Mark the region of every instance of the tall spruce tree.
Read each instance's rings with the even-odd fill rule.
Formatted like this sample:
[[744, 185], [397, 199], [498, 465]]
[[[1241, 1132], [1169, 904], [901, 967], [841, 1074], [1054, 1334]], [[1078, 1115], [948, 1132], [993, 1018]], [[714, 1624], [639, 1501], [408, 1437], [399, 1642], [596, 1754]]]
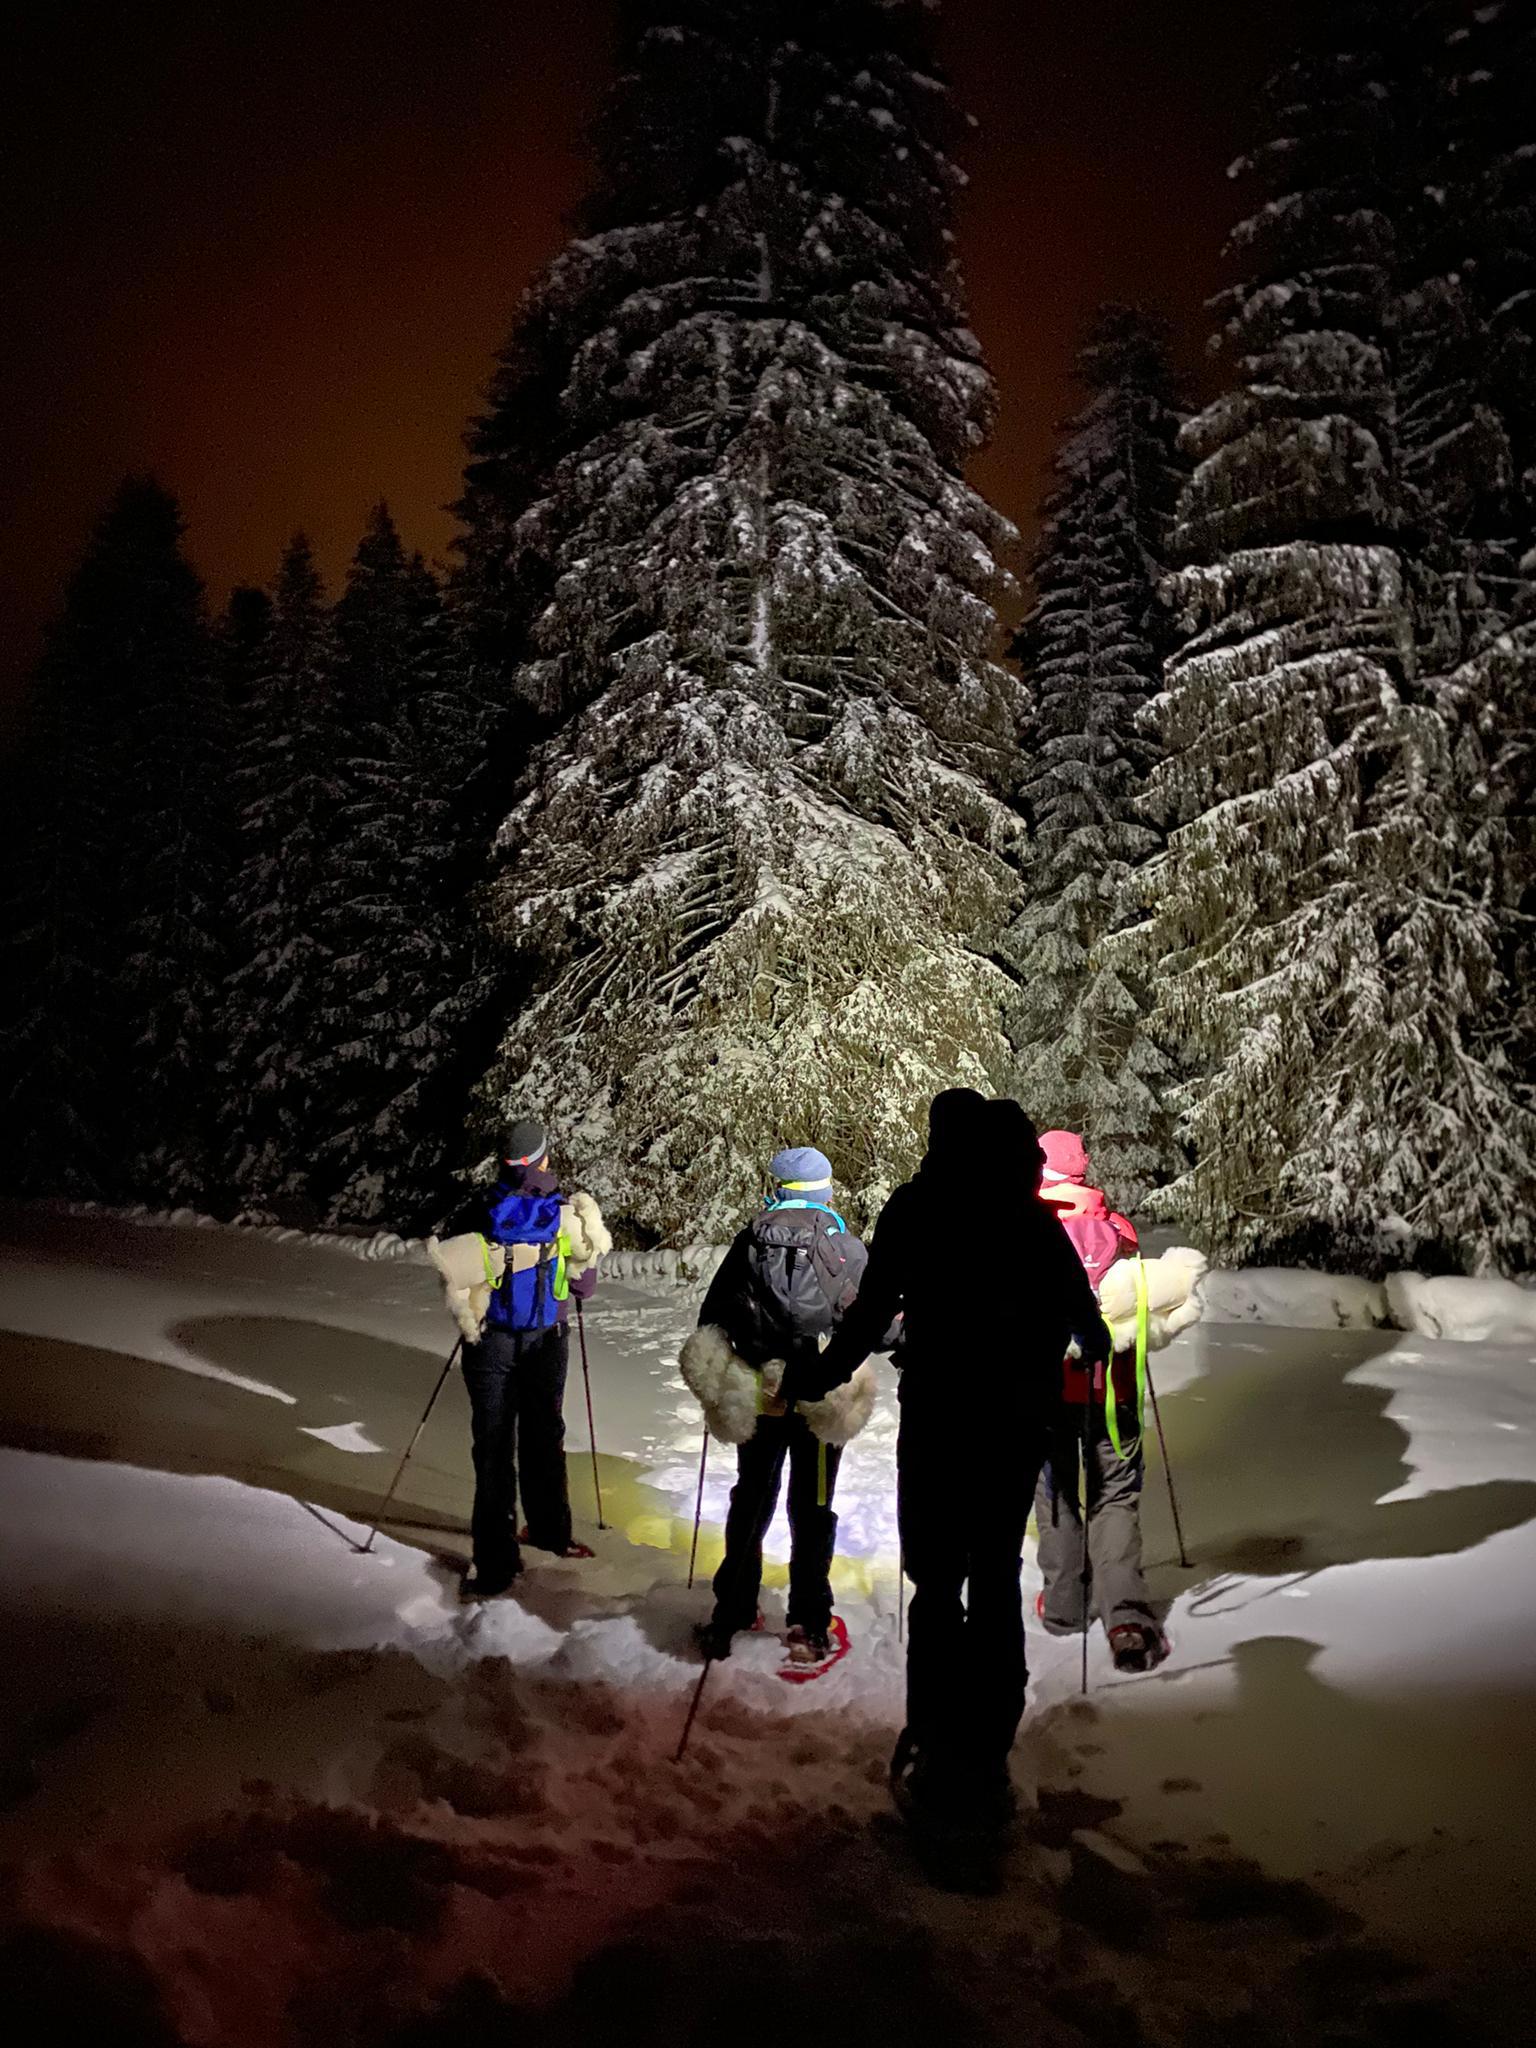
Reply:
[[1017, 1088], [1038, 1124], [1082, 1131], [1092, 1144], [1096, 1169], [1120, 1199], [1134, 1203], [1175, 1166], [1166, 1061], [1141, 1026], [1147, 994], [1124, 970], [1101, 957], [1100, 941], [1130, 915], [1129, 881], [1160, 842], [1136, 809], [1156, 754], [1138, 715], [1159, 686], [1167, 622], [1157, 599], [1181, 472], [1173, 451], [1180, 418], [1163, 325], [1137, 309], [1102, 308], [1077, 359], [1076, 378], [1090, 396], [1067, 430], [1033, 565], [1034, 600], [1013, 647], [1037, 702], [1027, 739], [1030, 763], [1022, 788], [1033, 826], [1027, 907], [1007, 935], [1003, 953], [1020, 977], [1006, 1020], [1019, 1060]]
[[319, 885], [315, 926], [325, 963], [317, 1065], [314, 1193], [332, 1220], [418, 1227], [436, 1220], [457, 1151], [453, 1137], [471, 1076], [460, 1071], [473, 990], [466, 855], [476, 850], [463, 796], [478, 755], [477, 722], [466, 714], [438, 584], [420, 555], [408, 557], [386, 506], [373, 513], [335, 610], [335, 691], [347, 725], [340, 769], [344, 790]]
[[[1421, 383], [1442, 395], [1431, 449], [1447, 451], [1429, 472], [1439, 491], [1424, 491], [1420, 510], [1431, 552], [1448, 588], [1446, 654], [1458, 662], [1441, 687], [1457, 727], [1466, 841], [1493, 901], [1501, 985], [1484, 1033], [1514, 1076], [1536, 1076], [1536, 662], [1536, 18], [1528, 7], [1498, 0], [1493, 5], [1441, 7], [1432, 17], [1441, 42], [1431, 168], [1424, 195], [1429, 232], [1411, 310], [1438, 297], [1455, 308], [1449, 347], [1418, 347]], [[1448, 354], [1454, 375], [1435, 377]]]
[[177, 557], [174, 563], [174, 625], [156, 659], [137, 659], [133, 716], [122, 765], [127, 772], [124, 802], [124, 1004], [133, 1021], [132, 1049], [122, 1075], [127, 1174], [134, 1191], [148, 1202], [201, 1203], [218, 1187], [218, 1073], [222, 1043], [223, 985], [229, 967], [228, 906], [233, 873], [232, 735], [196, 575]]
[[4, 1158], [8, 1184], [18, 1192], [152, 1200], [194, 1196], [202, 1182], [201, 1120], [211, 1089], [209, 1025], [218, 971], [220, 724], [209, 668], [201, 584], [182, 551], [182, 523], [176, 500], [149, 477], [131, 477], [110, 502], [73, 577], [34, 681], [23, 739], [12, 767], [8, 820]]
[[237, 741], [243, 742], [255, 715], [270, 662], [273, 627], [273, 602], [268, 592], [252, 586], [236, 586], [214, 628], [214, 659], [219, 691]]
[[319, 1214], [309, 1185], [318, 1113], [315, 1076], [324, 1046], [319, 1021], [327, 960], [318, 917], [323, 876], [345, 791], [339, 765], [344, 735], [334, 696], [333, 634], [324, 592], [307, 538], [297, 535], [284, 554], [273, 590], [271, 629], [264, 648], [248, 653], [249, 700], [241, 736], [237, 782], [240, 863], [234, 899], [236, 965], [228, 983], [224, 1039], [227, 1062], [224, 1114], [231, 1203], [244, 1214], [260, 1220], [306, 1222]]
[[1191, 563], [1170, 581], [1184, 636], [1153, 714], [1166, 757], [1153, 777], [1154, 804], [1173, 832], [1148, 877], [1151, 917], [1135, 944], [1156, 975], [1152, 1025], [1196, 1076], [1181, 1096], [1196, 1162], [1164, 1201], [1229, 1258], [1298, 1254], [1376, 1264], [1407, 1257], [1474, 1266], [1528, 1259], [1531, 1227], [1517, 1200], [1532, 1132], [1503, 1065], [1479, 1040], [1497, 988], [1497, 932], [1482, 877], [1467, 865], [1453, 726], [1423, 670], [1441, 621], [1433, 585], [1426, 603], [1410, 456], [1420, 442], [1399, 413], [1399, 312], [1418, 156], [1416, 46], [1390, 8], [1362, 4], [1329, 12], [1325, 43], [1290, 67], [1269, 91], [1270, 139], [1245, 167], [1261, 181], [1260, 206], [1233, 238], [1247, 273], [1226, 300], [1226, 333], [1240, 360], [1238, 386], [1188, 425], [1183, 439], [1197, 467], [1181, 498], [1174, 544]]
[[960, 123], [932, 69], [922, 0], [640, 0], [623, 11], [623, 76], [600, 132], [604, 174], [583, 232], [535, 287], [469, 443], [463, 595], [476, 645], [516, 662], [515, 691], [544, 736], [514, 767], [489, 915], [514, 969], [517, 999], [483, 1097], [487, 1112], [536, 1107], [557, 1123], [563, 1155], [637, 1235], [723, 1234], [759, 1186], [763, 1160], [788, 1136], [826, 1146], [861, 1215], [914, 1160], [924, 1100], [942, 1084], [1000, 1080], [1009, 1060], [999, 1021], [1007, 979], [988, 957], [1015, 907], [1020, 822], [996, 794], [1011, 773], [1019, 692], [991, 655], [1005, 524], [960, 479], [992, 420], [993, 390], [963, 313], [949, 225]]

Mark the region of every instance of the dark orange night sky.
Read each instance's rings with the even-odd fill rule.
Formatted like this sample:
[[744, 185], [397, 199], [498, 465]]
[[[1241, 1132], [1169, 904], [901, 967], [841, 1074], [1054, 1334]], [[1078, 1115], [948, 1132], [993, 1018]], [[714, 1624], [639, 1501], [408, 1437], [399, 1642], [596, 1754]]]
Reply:
[[[219, 601], [234, 580], [265, 581], [293, 528], [309, 530], [330, 577], [340, 576], [372, 501], [387, 496], [409, 540], [440, 557], [450, 542], [462, 429], [527, 278], [561, 245], [565, 214], [586, 186], [583, 139], [611, 65], [611, 0], [463, 0], [455, 7], [200, 0], [104, 11], [68, 1], [15, 10], [6, 34], [6, 293], [12, 318], [0, 395], [0, 662], [8, 697], [99, 505], [125, 470], [150, 468], [182, 496], [192, 553]], [[1189, 0], [947, 0], [942, 47], [963, 102], [981, 117], [960, 233], [974, 319], [1003, 392], [1002, 431], [973, 474], [994, 501], [1027, 528], [1040, 495], [1056, 421], [1073, 403], [1066, 375], [1077, 325], [1101, 297], [1143, 297], [1173, 315], [1187, 366], [1197, 369], [1234, 200], [1223, 169], [1245, 138], [1245, 104], [1298, 9]]]

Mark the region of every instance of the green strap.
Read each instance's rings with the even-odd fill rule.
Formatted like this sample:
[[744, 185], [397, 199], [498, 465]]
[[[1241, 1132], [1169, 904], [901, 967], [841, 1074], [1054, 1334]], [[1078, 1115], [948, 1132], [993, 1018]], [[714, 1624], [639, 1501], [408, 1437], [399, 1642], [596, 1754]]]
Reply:
[[[1149, 1318], [1148, 1289], [1144, 1263], [1139, 1253], [1135, 1257], [1136, 1314], [1135, 1359], [1136, 1439], [1138, 1443], [1143, 1425], [1147, 1376], [1148, 1325]], [[1118, 1406], [1113, 1383], [1113, 1353], [1106, 1364], [1105, 1414], [1108, 1433], [1117, 1457], [1125, 1457], [1118, 1424]]]
[[569, 1295], [569, 1282], [567, 1272], [567, 1263], [572, 1248], [567, 1233], [562, 1229], [557, 1235], [556, 1244], [555, 1272], [553, 1282], [553, 1295], [556, 1301], [565, 1301]]
[[827, 1446], [824, 1440], [818, 1439], [817, 1456], [817, 1505], [824, 1508], [827, 1504]]
[[482, 1260], [486, 1283], [494, 1290], [498, 1284], [491, 1259], [489, 1243], [483, 1235], [477, 1234], [482, 1254]]
[[754, 1369], [754, 1375], [756, 1383], [756, 1412], [759, 1416], [766, 1412], [766, 1399], [764, 1389], [764, 1377], [762, 1369]]

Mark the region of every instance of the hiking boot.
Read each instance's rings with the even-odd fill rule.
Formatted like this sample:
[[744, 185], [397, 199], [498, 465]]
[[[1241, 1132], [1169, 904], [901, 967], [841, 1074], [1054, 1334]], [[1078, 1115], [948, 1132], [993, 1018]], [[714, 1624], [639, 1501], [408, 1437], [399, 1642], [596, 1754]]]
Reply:
[[785, 1658], [780, 1668], [780, 1677], [792, 1683], [805, 1683], [823, 1676], [848, 1654], [849, 1640], [847, 1629], [841, 1618], [833, 1615], [826, 1630], [807, 1629], [799, 1625], [790, 1625], [784, 1637]]
[[596, 1555], [592, 1549], [579, 1541], [571, 1540], [562, 1548], [535, 1542], [525, 1526], [519, 1530], [519, 1541], [521, 1545], [544, 1550], [557, 1557], [568, 1560], [592, 1559]]
[[523, 1566], [519, 1563], [508, 1570], [483, 1575], [477, 1568], [460, 1581], [460, 1598], [467, 1601], [484, 1601], [500, 1597], [505, 1594], [522, 1574]]
[[902, 1731], [889, 1766], [889, 1784], [894, 1805], [913, 1830], [928, 1843], [983, 1850], [1000, 1845], [1016, 1817], [1017, 1799], [1006, 1763], [983, 1769], [957, 1764], [952, 1758], [935, 1759], [916, 1747], [908, 1731]]
[[730, 1657], [733, 1638], [737, 1630], [727, 1623], [712, 1619], [708, 1622], [696, 1624], [693, 1631], [694, 1637], [707, 1661], [719, 1661]]
[[1171, 1647], [1165, 1633], [1153, 1626], [1137, 1622], [1114, 1625], [1108, 1632], [1108, 1639], [1116, 1670], [1130, 1673], [1149, 1672], [1157, 1668], [1169, 1655]]
[[1036, 1595], [1034, 1606], [1036, 1619], [1049, 1635], [1060, 1638], [1074, 1636], [1081, 1633], [1081, 1622], [1059, 1621], [1045, 1613], [1045, 1593], [1043, 1589]]
[[835, 1646], [829, 1631], [813, 1632], [797, 1625], [788, 1628], [783, 1639], [787, 1662], [791, 1665], [813, 1666], [830, 1660]]
[[922, 1759], [910, 1730], [904, 1727], [897, 1740], [888, 1769], [888, 1782], [893, 1802], [904, 1819], [911, 1819], [921, 1790], [920, 1777]]

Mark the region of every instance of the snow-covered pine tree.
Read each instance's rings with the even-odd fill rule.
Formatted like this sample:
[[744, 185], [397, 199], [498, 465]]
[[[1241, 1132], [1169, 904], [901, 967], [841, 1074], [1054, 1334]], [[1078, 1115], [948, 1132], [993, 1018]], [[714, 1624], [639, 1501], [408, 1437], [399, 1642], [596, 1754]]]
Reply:
[[236, 965], [227, 984], [225, 1124], [231, 1204], [258, 1221], [309, 1222], [317, 1216], [308, 1184], [318, 1117], [315, 1073], [323, 1048], [318, 1019], [327, 960], [316, 925], [321, 878], [344, 791], [339, 769], [342, 735], [334, 701], [332, 623], [309, 543], [301, 533], [287, 547], [273, 590], [272, 628], [258, 672], [251, 672], [251, 695], [240, 735], [237, 780], [240, 861], [234, 896]]
[[1068, 426], [1033, 563], [1033, 602], [1013, 646], [1035, 699], [1023, 793], [1032, 824], [1027, 907], [1006, 936], [1003, 955], [1020, 979], [1006, 1022], [1018, 1057], [1017, 1092], [1041, 1127], [1066, 1127], [1088, 1136], [1097, 1172], [1120, 1201], [1133, 1204], [1176, 1168], [1165, 1061], [1141, 1025], [1147, 994], [1124, 969], [1100, 957], [1100, 941], [1130, 914], [1129, 879], [1160, 843], [1136, 808], [1156, 754], [1138, 715], [1159, 686], [1168, 623], [1157, 598], [1181, 471], [1174, 454], [1179, 413], [1164, 324], [1135, 308], [1103, 307], [1077, 358], [1076, 377], [1089, 399]]
[[[1503, 1094], [1529, 1113], [1536, 1067], [1528, 957], [1532, 877], [1530, 701], [1536, 690], [1536, 639], [1527, 628], [1536, 519], [1536, 118], [1536, 21], [1526, 7], [1425, 0], [1408, 23], [1421, 51], [1421, 140], [1407, 209], [1406, 271], [1396, 311], [1403, 541], [1419, 594], [1419, 697], [1441, 715], [1449, 735], [1445, 820], [1461, 895], [1478, 906], [1495, 968], [1468, 1023], [1469, 1048]], [[1536, 1161], [1528, 1161], [1524, 1176], [1497, 1197], [1523, 1212], [1536, 1200]], [[1514, 1144], [1536, 1140], [1528, 1114], [1511, 1125]]]
[[133, 696], [124, 751], [122, 862], [124, 968], [119, 997], [131, 1022], [120, 1072], [127, 1184], [138, 1198], [154, 1203], [203, 1204], [219, 1182], [217, 1115], [224, 981], [229, 963], [228, 906], [233, 867], [232, 735], [204, 610], [202, 584], [180, 553], [181, 520], [175, 501], [162, 493], [155, 510], [164, 530], [164, 625], [157, 647], [135, 651]]
[[[190, 792], [186, 819], [170, 817], [173, 794], [184, 778], [206, 772], [213, 730], [201, 585], [183, 553], [177, 501], [149, 477], [129, 477], [110, 501], [71, 580], [30, 692], [22, 740], [10, 768], [7, 813], [3, 1172], [13, 1191], [121, 1200], [180, 1192], [159, 1179], [173, 1158], [185, 1174], [196, 1151], [194, 1132], [211, 974], [208, 907], [215, 858], [204, 833], [210, 787]], [[185, 1099], [162, 1098], [155, 1064], [177, 1064]]]
[[270, 662], [274, 613], [270, 594], [253, 586], [237, 586], [232, 592], [215, 626], [213, 648], [218, 687], [237, 739], [242, 742], [257, 705]]
[[[1449, 679], [1447, 694], [1460, 716], [1460, 755], [1471, 837], [1486, 862], [1496, 912], [1503, 990], [1488, 1036], [1503, 1045], [1512, 1075], [1536, 1078], [1536, 586], [1536, 13], [1516, 0], [1493, 0], [1493, 4], [1450, 8], [1441, 100], [1450, 102], [1430, 192], [1441, 225], [1435, 271], [1456, 290], [1477, 343], [1470, 388], [1458, 393], [1464, 412], [1492, 422], [1481, 465], [1463, 465], [1461, 500], [1435, 506], [1442, 550], [1462, 573], [1457, 581], [1460, 667]], [[1536, 1203], [1535, 1163], [1524, 1205]]]
[[408, 557], [386, 505], [375, 508], [334, 611], [336, 698], [347, 728], [339, 771], [345, 789], [318, 887], [316, 929], [325, 962], [315, 1080], [320, 1127], [314, 1131], [313, 1195], [333, 1221], [419, 1228], [436, 1220], [459, 1153], [455, 1138], [472, 1073], [462, 1071], [473, 967], [467, 900], [474, 847], [464, 793], [479, 751], [475, 722], [465, 716], [438, 583], [420, 555]]
[[1375, 1263], [1408, 1257], [1473, 1265], [1529, 1259], [1530, 1215], [1510, 1206], [1531, 1139], [1504, 1077], [1478, 1050], [1478, 1024], [1496, 984], [1494, 930], [1479, 878], [1466, 876], [1456, 812], [1453, 735], [1432, 695], [1419, 689], [1417, 583], [1401, 543], [1405, 497], [1392, 355], [1404, 190], [1414, 172], [1402, 114], [1415, 92], [1391, 71], [1403, 59], [1396, 10], [1368, 4], [1330, 11], [1326, 44], [1289, 67], [1268, 92], [1269, 140], [1244, 167], [1262, 180], [1261, 205], [1233, 236], [1248, 273], [1224, 302], [1241, 381], [1187, 426], [1183, 443], [1197, 467], [1181, 498], [1174, 544], [1190, 565], [1170, 579], [1183, 637], [1151, 713], [1166, 756], [1152, 778], [1153, 807], [1172, 833], [1145, 886], [1151, 915], [1131, 944], [1154, 978], [1153, 1030], [1195, 1076], [1180, 1095], [1196, 1162], [1161, 1202], [1229, 1258], [1297, 1255]]
[[925, 1098], [953, 1081], [997, 1082], [1009, 1063], [999, 1019], [1007, 979], [988, 957], [1015, 907], [1019, 819], [996, 794], [1011, 773], [1019, 689], [991, 656], [1005, 525], [960, 479], [992, 416], [992, 387], [963, 314], [949, 226], [959, 122], [930, 63], [922, 0], [642, 0], [623, 13], [624, 74], [600, 132], [605, 172], [587, 226], [534, 289], [469, 445], [465, 601], [519, 665], [515, 685], [546, 735], [515, 770], [490, 910], [521, 991], [482, 1097], [487, 1114], [537, 1108], [555, 1122], [563, 1156], [637, 1236], [723, 1235], [760, 1187], [763, 1162], [786, 1138], [823, 1144], [863, 1216], [914, 1159]]

